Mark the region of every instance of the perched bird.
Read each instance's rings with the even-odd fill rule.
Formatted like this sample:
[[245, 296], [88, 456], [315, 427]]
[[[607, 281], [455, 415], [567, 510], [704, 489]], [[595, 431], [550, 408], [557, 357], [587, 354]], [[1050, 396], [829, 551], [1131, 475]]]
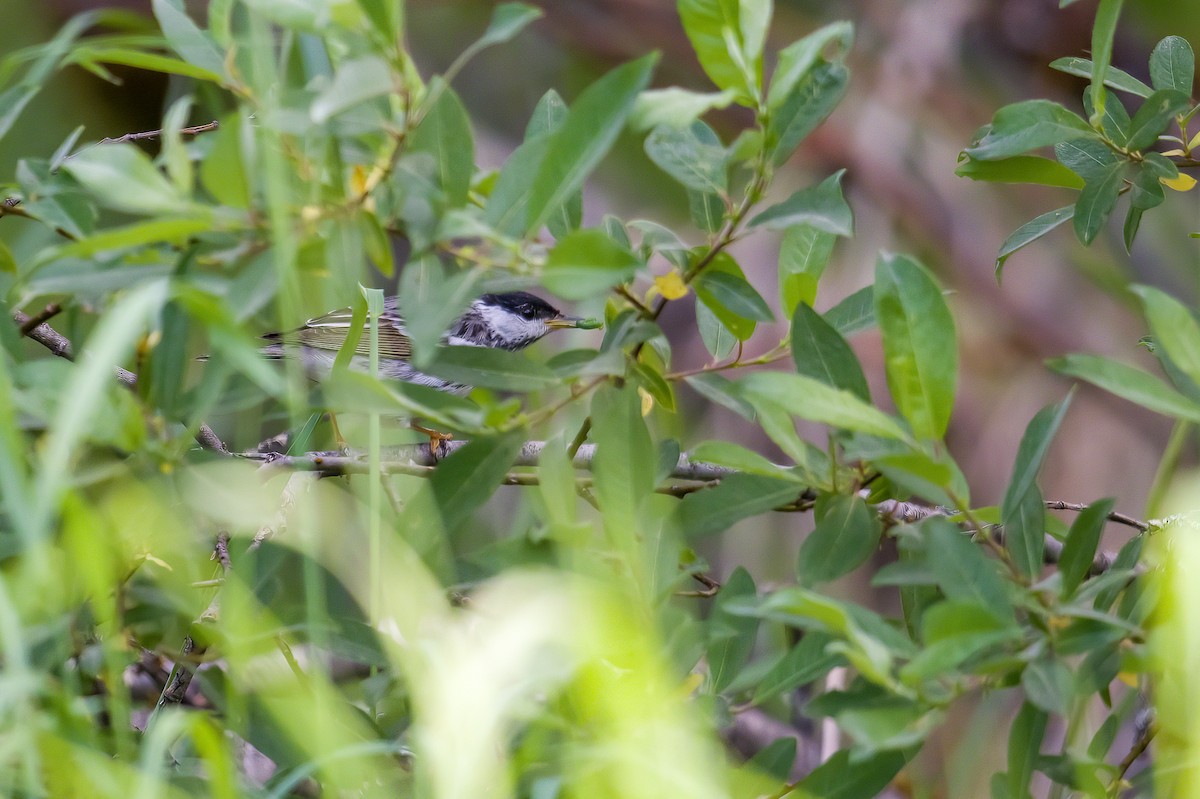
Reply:
[[[579, 327], [585, 329], [599, 327], [598, 322], [565, 315], [540, 298], [525, 291], [481, 295], [451, 324], [442, 341], [450, 345], [487, 347], [518, 351], [537, 341], [554, 329]], [[309, 320], [302, 326], [291, 331], [268, 333], [263, 338], [270, 342], [261, 349], [268, 358], [298, 358], [311, 378], [320, 380], [328, 376], [353, 321], [352, 310], [346, 308]], [[378, 328], [379, 370], [381, 377], [428, 386], [455, 394], [466, 394], [471, 387], [420, 372], [411, 365], [412, 347], [396, 297], [386, 297]], [[360, 335], [350, 366], [366, 372], [369, 362], [369, 337], [365, 331]]]

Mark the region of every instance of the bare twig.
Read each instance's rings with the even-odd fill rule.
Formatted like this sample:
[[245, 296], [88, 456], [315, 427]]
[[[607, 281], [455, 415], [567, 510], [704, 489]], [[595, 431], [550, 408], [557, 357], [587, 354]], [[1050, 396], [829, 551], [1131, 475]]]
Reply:
[[34, 329], [37, 328], [62, 311], [62, 306], [57, 303], [50, 303], [42, 311], [26, 319], [20, 326], [20, 332], [22, 336], [29, 336]]
[[[101, 140], [94, 146], [160, 138], [164, 133], [163, 129], [149, 131], [130, 133], [117, 137], [108, 137]], [[194, 126], [180, 128], [179, 133], [185, 135], [196, 135], [218, 129], [220, 121], [214, 120], [210, 122]]]
[[[76, 360], [72, 342], [45, 322], [37, 323], [37, 317], [31, 317], [19, 311], [14, 311], [12, 316], [23, 335], [39, 343], [56, 356], [69, 361]], [[215, 432], [203, 422], [193, 437], [203, 448], [226, 455], [231, 454], [229, 449]], [[129, 388], [136, 386], [137, 376], [133, 373], [120, 367], [114, 367], [116, 379]], [[37, 315], [42, 316], [55, 306], [48, 307]]]
[[1159, 724], [1151, 723], [1146, 727], [1117, 767], [1118, 771], [1110, 784], [1108, 792], [1110, 796], [1118, 796], [1126, 774], [1135, 762], [1147, 749], [1159, 730]]
[[[1151, 525], [1147, 522], [1136, 519], [1127, 515], [1116, 512], [1111, 512], [1106, 516], [1109, 521], [1135, 528], [1141, 532], [1145, 532], [1151, 529]], [[1047, 509], [1080, 512], [1086, 509], [1087, 505], [1080, 503], [1070, 503], [1054, 500], [1048, 500], [1044, 503]]]

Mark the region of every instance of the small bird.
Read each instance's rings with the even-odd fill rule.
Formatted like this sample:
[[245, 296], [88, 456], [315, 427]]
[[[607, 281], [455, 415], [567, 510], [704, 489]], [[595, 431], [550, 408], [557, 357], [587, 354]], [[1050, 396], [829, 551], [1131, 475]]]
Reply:
[[[466, 311], [457, 318], [443, 337], [443, 343], [461, 346], [476, 346], [518, 351], [537, 341], [554, 329], [599, 327], [598, 322], [565, 315], [534, 294], [519, 291], [497, 294], [485, 294], [473, 301]], [[269, 343], [261, 349], [268, 358], [298, 358], [311, 378], [321, 380], [328, 376], [353, 322], [352, 309], [345, 308], [308, 320], [303, 326], [289, 331], [269, 333], [263, 336]], [[454, 394], [466, 394], [472, 387], [420, 372], [411, 364], [412, 348], [396, 295], [385, 298], [378, 331], [379, 372], [382, 377], [428, 386]], [[364, 330], [357, 343], [350, 367], [365, 372], [369, 367], [369, 334]]]

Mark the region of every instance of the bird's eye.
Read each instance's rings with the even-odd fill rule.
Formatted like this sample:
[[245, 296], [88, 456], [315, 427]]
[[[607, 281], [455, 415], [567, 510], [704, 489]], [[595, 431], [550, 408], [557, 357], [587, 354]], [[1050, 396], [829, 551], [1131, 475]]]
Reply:
[[520, 315], [527, 320], [533, 320], [536, 316], [536, 310], [531, 306], [526, 305], [521, 308]]

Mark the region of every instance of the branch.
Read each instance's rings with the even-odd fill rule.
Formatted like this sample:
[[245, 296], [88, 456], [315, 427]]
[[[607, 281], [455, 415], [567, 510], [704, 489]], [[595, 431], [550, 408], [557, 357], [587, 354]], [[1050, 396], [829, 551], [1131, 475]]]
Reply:
[[[152, 139], [161, 137], [165, 133], [163, 129], [149, 131], [130, 133], [117, 137], [107, 137], [97, 142], [93, 147], [105, 144], [111, 144]], [[214, 120], [210, 122], [194, 126], [180, 128], [179, 133], [183, 135], [196, 135], [218, 129], [220, 121]]]
[[[62, 309], [56, 305], [50, 305], [36, 316], [31, 317], [19, 311], [13, 311], [12, 317], [23, 335], [39, 343], [56, 356], [69, 361], [76, 360], [72, 342], [44, 321], [39, 322], [39, 318], [49, 318]], [[193, 437], [203, 448], [225, 455], [231, 455], [230, 450], [211, 428], [202, 423]], [[115, 375], [118, 381], [130, 388], [136, 387], [137, 375], [120, 367], [114, 367]]]

